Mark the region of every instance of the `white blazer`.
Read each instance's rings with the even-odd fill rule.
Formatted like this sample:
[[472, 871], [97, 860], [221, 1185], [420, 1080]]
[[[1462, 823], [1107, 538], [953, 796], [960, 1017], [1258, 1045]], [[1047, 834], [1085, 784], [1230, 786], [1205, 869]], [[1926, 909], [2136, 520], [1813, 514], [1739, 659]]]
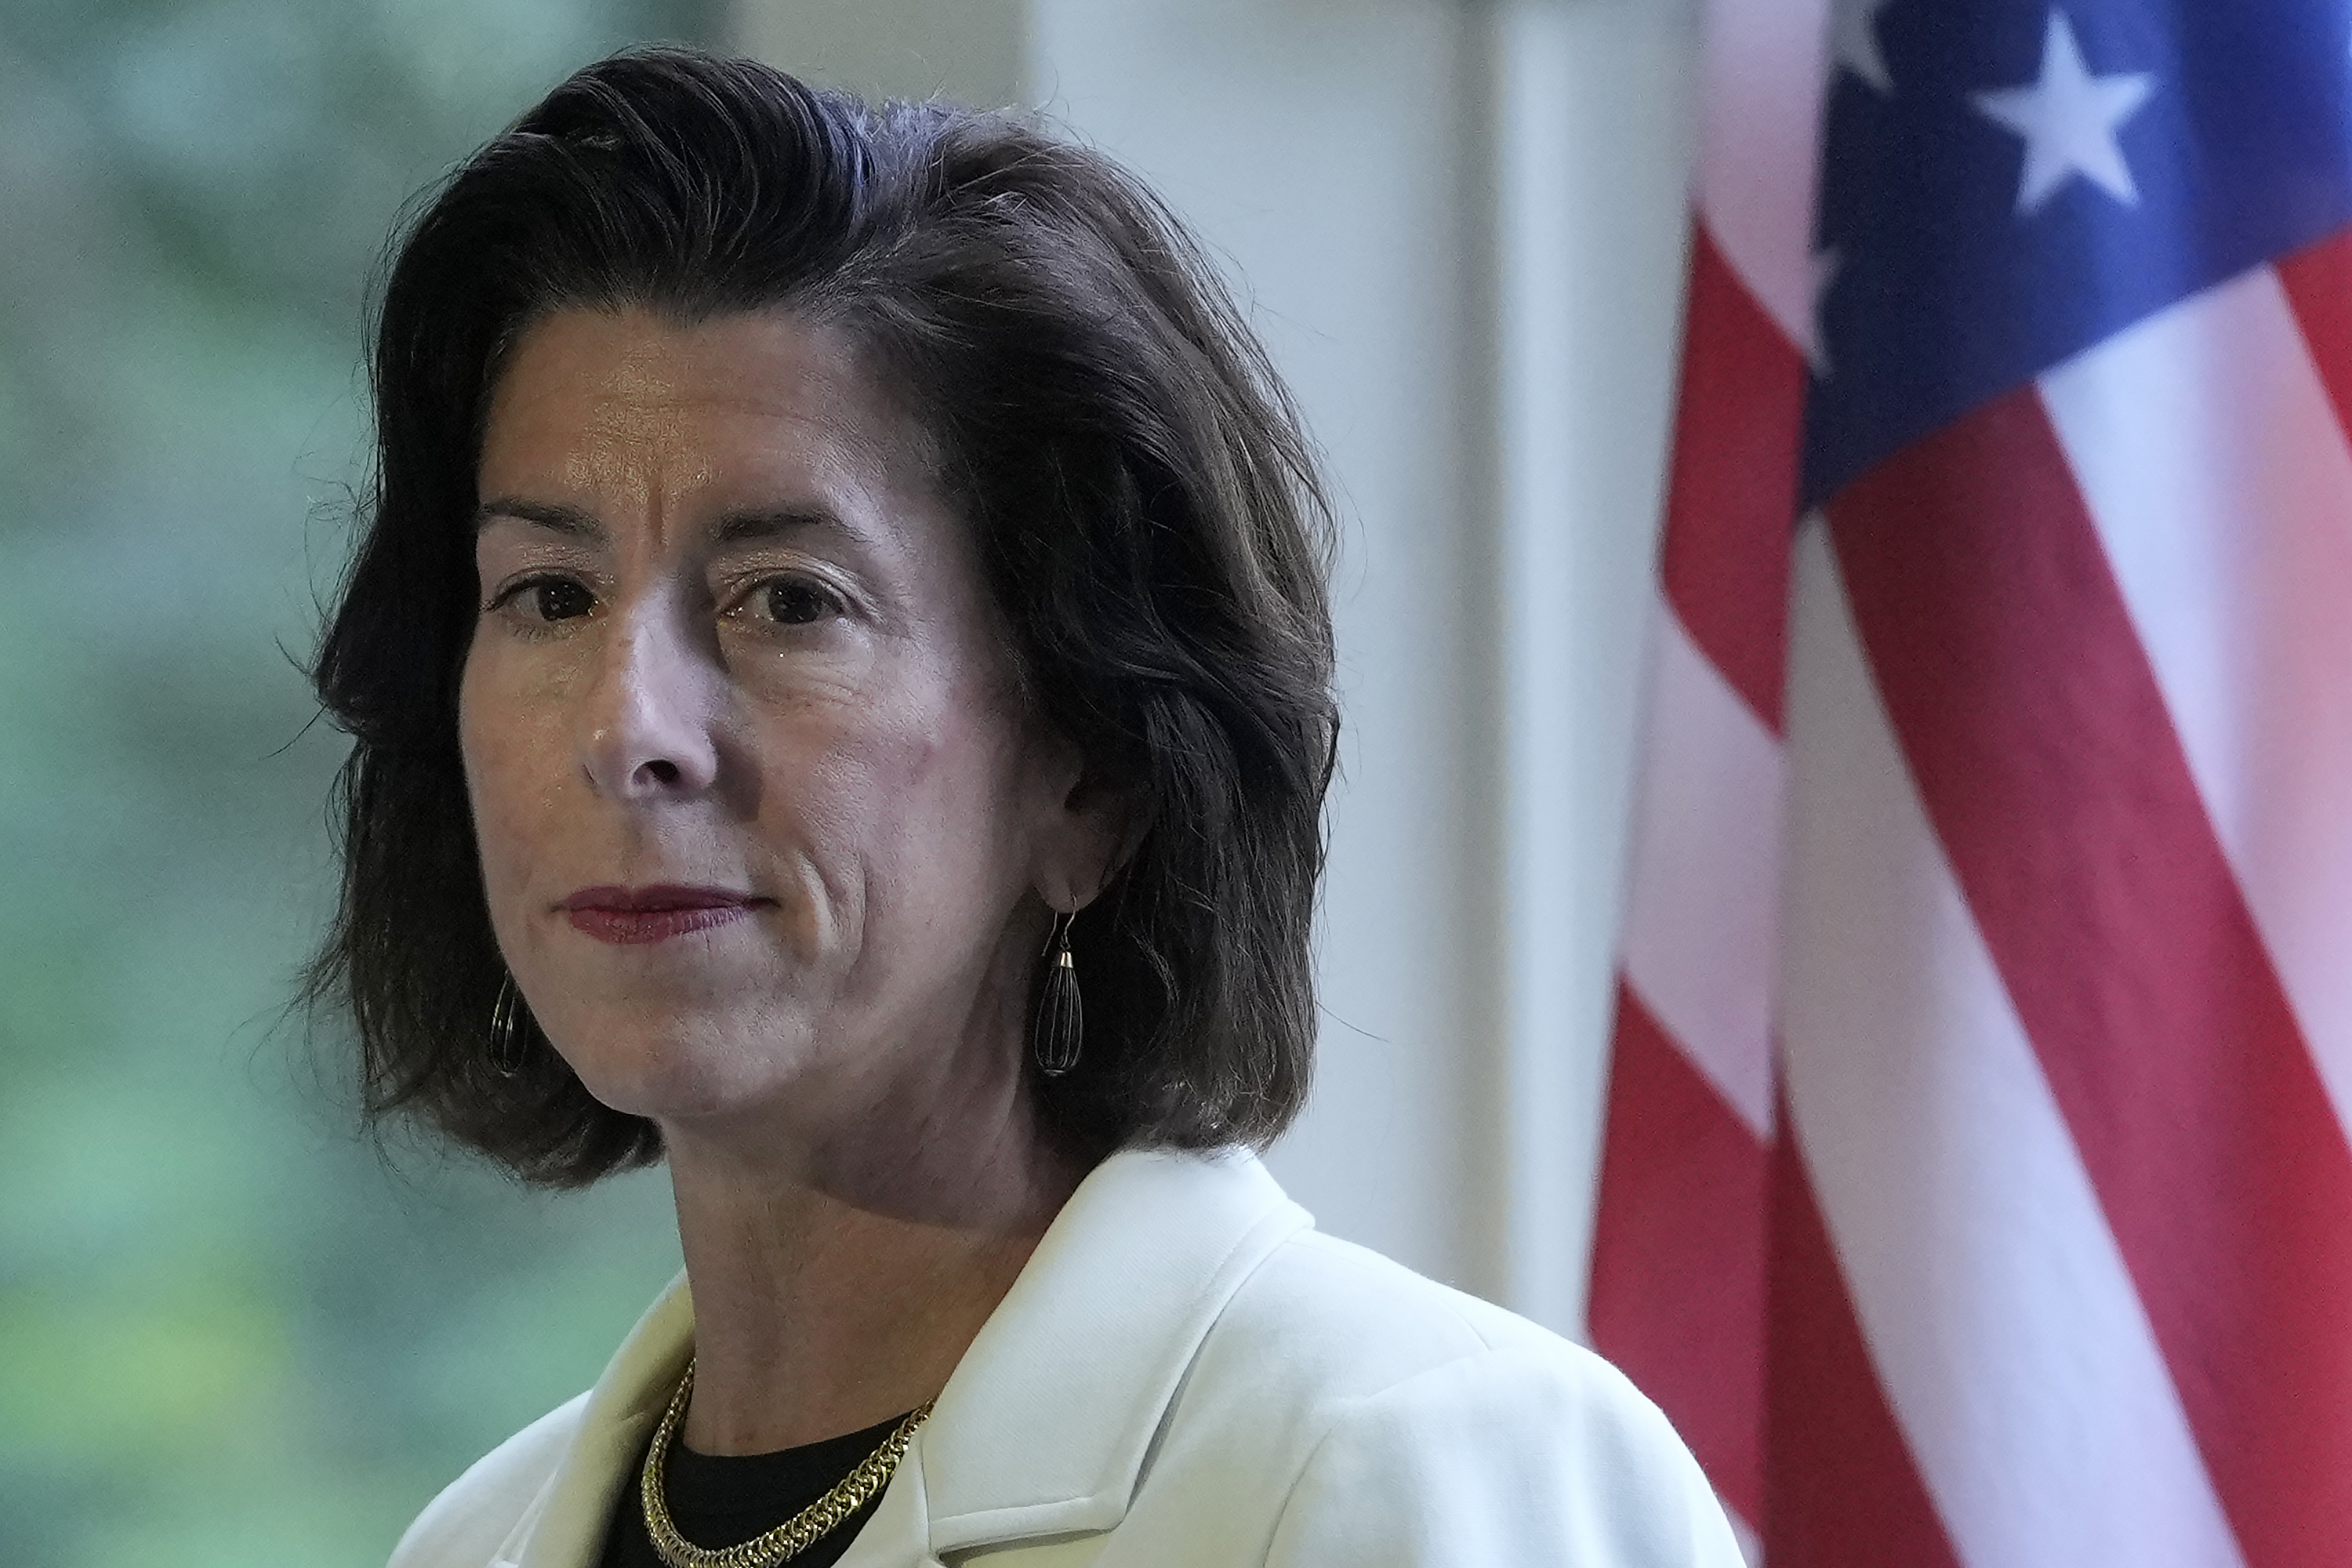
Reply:
[[[1321, 1235], [1251, 1155], [1124, 1152], [1083, 1181], [957, 1368], [841, 1568], [907, 1568], [984, 1559], [994, 1568], [1211, 1568], [1459, 1564], [1490, 1568], [1740, 1568], [1731, 1531], [1697, 1468], [1660, 1413], [1598, 1357], [1508, 1312], [1428, 1280], [1368, 1250]], [[611, 1507], [681, 1373], [691, 1345], [691, 1304], [680, 1281], [648, 1310], [593, 1389], [535, 1423], [476, 1464], [428, 1507], [398, 1543], [391, 1568], [593, 1568]]]

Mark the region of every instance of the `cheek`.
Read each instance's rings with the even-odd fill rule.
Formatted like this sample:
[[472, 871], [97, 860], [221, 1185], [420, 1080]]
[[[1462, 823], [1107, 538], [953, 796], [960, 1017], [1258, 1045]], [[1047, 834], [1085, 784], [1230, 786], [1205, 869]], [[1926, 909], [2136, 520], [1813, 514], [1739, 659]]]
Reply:
[[[992, 712], [941, 702], [899, 715], [897, 722], [875, 726], [856, 749], [853, 765], [844, 771], [844, 818], [857, 821], [871, 875], [897, 906], [877, 914], [937, 931], [979, 915], [1001, 915], [1024, 873], [1019, 776], [1010, 730]], [[991, 941], [992, 932], [974, 931], [970, 934]]]
[[521, 890], [536, 840], [543, 831], [569, 756], [546, 693], [530, 691], [506, 661], [478, 649], [468, 659], [460, 685], [459, 742], [487, 894], [494, 911]]

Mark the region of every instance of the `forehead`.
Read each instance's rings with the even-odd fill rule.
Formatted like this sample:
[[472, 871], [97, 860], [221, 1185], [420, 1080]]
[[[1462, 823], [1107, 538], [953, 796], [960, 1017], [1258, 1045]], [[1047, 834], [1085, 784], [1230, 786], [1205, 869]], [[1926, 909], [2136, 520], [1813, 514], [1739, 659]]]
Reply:
[[781, 310], [729, 314], [687, 323], [642, 308], [556, 310], [530, 326], [514, 347], [491, 395], [478, 479], [484, 495], [520, 482], [593, 490], [855, 483], [868, 488], [922, 483], [931, 468], [922, 435], [843, 334]]

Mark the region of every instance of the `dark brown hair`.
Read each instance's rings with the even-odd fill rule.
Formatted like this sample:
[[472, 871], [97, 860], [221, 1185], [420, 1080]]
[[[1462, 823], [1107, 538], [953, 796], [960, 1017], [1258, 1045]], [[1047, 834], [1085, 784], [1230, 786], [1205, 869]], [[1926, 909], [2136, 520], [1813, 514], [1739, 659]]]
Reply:
[[1263, 351], [1181, 225], [1118, 165], [1011, 117], [934, 102], [869, 105], [751, 62], [665, 49], [622, 55], [583, 69], [455, 173], [396, 241], [372, 355], [377, 449], [360, 542], [313, 671], [321, 703], [355, 742], [338, 784], [345, 873], [338, 918], [308, 972], [313, 1003], [348, 1003], [358, 1030], [370, 1113], [413, 1112], [534, 1181], [575, 1184], [659, 1157], [654, 1125], [601, 1105], [542, 1041], [513, 1077], [493, 1069], [488, 1024], [505, 973], [488, 918], [457, 742], [456, 693], [476, 614], [471, 521], [484, 409], [504, 356], [529, 325], [558, 309], [647, 307], [682, 321], [781, 307], [849, 333], [937, 444], [943, 485], [975, 533], [1032, 701], [1146, 825], [1133, 858], [1074, 930], [1087, 1011], [1082, 1061], [1066, 1078], [1032, 1079], [1049, 1125], [1080, 1149], [1270, 1142], [1302, 1103], [1316, 1035], [1309, 936], [1337, 728], [1327, 586], [1333, 529], [1307, 441]]

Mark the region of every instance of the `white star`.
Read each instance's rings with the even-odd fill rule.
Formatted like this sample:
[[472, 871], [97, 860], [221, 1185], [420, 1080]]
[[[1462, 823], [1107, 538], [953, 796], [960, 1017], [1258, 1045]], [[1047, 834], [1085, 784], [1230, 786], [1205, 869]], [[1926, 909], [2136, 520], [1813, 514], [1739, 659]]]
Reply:
[[1814, 376], [1821, 380], [1827, 380], [1832, 373], [1822, 317], [1827, 296], [1843, 265], [1843, 258], [1835, 248], [1812, 253], [1809, 264], [1811, 305], [1805, 354]]
[[1883, 95], [1891, 95], [1894, 88], [1876, 33], [1877, 16], [1891, 0], [1840, 0], [1833, 10], [1832, 62], [1843, 66]]
[[2141, 72], [2093, 78], [2087, 68], [2073, 27], [2063, 10], [2053, 9], [2049, 18], [2038, 80], [2032, 86], [1972, 94], [1977, 109], [2025, 140], [2025, 154], [2016, 209], [2021, 215], [2037, 211], [2074, 174], [2079, 173], [2123, 204], [2137, 205], [2137, 190], [2116, 140], [2117, 131], [2145, 102], [2154, 89], [2154, 77]]

